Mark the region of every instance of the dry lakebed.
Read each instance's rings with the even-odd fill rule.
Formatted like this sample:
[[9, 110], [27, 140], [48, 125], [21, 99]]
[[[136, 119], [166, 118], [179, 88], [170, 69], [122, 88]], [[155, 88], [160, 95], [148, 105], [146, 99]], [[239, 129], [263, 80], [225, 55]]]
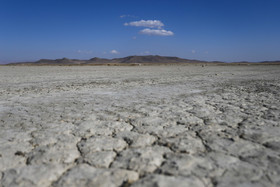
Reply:
[[63, 66], [0, 66], [0, 187], [21, 186], [58, 187], [62, 186], [69, 187], [73, 186], [136, 187], [148, 186], [153, 187], [174, 187], [189, 186], [193, 187], [266, 186], [280, 186], [280, 66], [275, 65], [223, 66], [213, 66], [176, 65], [172, 66], [136, 66], [132, 67], [80, 66], [71, 67]]

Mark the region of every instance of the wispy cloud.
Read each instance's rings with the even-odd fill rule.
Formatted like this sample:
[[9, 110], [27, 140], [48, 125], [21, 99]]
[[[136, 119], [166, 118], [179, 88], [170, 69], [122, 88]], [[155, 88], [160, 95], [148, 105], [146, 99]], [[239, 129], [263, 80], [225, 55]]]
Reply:
[[141, 52], [140, 55], [148, 55], [152, 53], [149, 51], [143, 51], [145, 52]]
[[93, 52], [94, 51], [81, 50], [77, 50], [76, 52], [80, 54], [92, 54]]
[[165, 36], [171, 36], [175, 34], [171, 31], [169, 31], [162, 29], [151, 29], [147, 28], [142, 30], [141, 29], [140, 34], [150, 35]]
[[196, 50], [192, 50], [191, 53], [194, 54], [196, 53]]
[[144, 27], [153, 28], [160, 28], [164, 26], [164, 24], [159, 20], [142, 20], [138, 21], [135, 21], [123, 24], [126, 26]]
[[113, 54], [118, 54], [120, 53], [116, 50], [111, 50], [110, 53]]
[[131, 15], [121, 15], [120, 18], [137, 18], [137, 16]]

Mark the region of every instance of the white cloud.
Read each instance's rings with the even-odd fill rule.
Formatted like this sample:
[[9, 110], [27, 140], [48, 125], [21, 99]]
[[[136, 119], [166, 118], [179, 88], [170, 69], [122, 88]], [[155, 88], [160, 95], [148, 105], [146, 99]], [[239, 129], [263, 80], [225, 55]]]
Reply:
[[194, 50], [191, 51], [193, 55], [194, 54], [197, 52]]
[[142, 30], [141, 29], [140, 34], [150, 35], [165, 36], [171, 36], [175, 34], [171, 31], [169, 31], [162, 29], [151, 29], [147, 28]]
[[126, 26], [144, 27], [153, 28], [160, 28], [164, 26], [164, 25], [161, 21], [157, 20], [139, 20], [141, 21], [136, 21], [123, 24]]
[[112, 54], [118, 54], [120, 53], [116, 50], [113, 50], [109, 52]]

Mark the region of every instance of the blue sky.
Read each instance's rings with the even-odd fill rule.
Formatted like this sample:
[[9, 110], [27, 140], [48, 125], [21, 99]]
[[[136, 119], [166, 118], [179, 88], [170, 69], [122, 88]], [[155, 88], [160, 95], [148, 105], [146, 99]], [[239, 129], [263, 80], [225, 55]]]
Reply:
[[280, 60], [280, 0], [274, 0], [156, 0], [144, 0], [140, 1], [126, 0], [104, 0], [100, 1], [70, 0], [0, 0], [0, 63], [20, 61], [32, 61], [44, 58], [52, 59], [65, 57], [69, 58], [86, 59], [95, 57], [110, 58], [115, 58], [133, 55], [153, 55], [176, 56], [190, 59], [230, 61], [249, 61]]

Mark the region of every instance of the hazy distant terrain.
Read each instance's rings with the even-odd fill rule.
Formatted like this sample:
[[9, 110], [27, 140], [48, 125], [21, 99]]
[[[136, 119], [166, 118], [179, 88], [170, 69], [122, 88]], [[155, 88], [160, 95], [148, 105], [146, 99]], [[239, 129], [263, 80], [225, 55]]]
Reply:
[[[107, 59], [101, 58], [97, 58], [97, 57], [87, 60], [70, 59], [66, 58], [52, 60], [50, 59], [43, 59], [33, 62], [26, 62], [12, 63], [8, 65], [137, 65], [141, 64], [142, 65], [163, 64], [206, 64], [219, 65], [223, 64], [224, 65], [228, 65], [229, 63], [219, 62], [221, 61], [214, 61], [210, 62], [206, 61], [194, 60], [184, 59], [176, 57], [159, 56], [155, 55], [151, 55], [147, 56], [130, 56], [122, 58]], [[265, 61], [264, 62], [260, 62], [257, 64], [280, 64], [280, 61]], [[230, 63], [230, 64], [230, 65], [237, 64], [252, 64], [249, 62], [236, 62], [234, 63]]]
[[280, 186], [280, 69], [276, 66], [176, 66], [96, 67], [18, 66], [1, 66], [0, 74], [0, 186], [41, 186], [107, 186], [189, 186]]

